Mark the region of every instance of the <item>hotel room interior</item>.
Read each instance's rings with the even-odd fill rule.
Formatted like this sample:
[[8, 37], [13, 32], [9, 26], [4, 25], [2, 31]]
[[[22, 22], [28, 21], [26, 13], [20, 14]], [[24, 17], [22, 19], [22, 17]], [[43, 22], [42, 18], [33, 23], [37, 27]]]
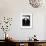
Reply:
[[46, 0], [0, 0], [0, 46], [46, 46]]

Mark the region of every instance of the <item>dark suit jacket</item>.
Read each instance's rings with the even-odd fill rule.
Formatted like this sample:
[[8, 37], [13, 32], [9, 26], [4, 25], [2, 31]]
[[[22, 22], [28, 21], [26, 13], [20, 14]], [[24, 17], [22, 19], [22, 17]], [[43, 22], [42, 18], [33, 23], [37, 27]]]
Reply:
[[30, 26], [30, 20], [28, 18], [27, 20], [23, 19], [22, 21], [22, 25], [25, 26]]

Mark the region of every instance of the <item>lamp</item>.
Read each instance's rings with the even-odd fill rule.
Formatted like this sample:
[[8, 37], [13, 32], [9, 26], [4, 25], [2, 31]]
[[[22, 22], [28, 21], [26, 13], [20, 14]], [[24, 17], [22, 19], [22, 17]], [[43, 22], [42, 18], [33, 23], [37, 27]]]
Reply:
[[34, 8], [38, 8], [39, 7], [43, 4], [43, 0], [29, 0], [29, 4]]

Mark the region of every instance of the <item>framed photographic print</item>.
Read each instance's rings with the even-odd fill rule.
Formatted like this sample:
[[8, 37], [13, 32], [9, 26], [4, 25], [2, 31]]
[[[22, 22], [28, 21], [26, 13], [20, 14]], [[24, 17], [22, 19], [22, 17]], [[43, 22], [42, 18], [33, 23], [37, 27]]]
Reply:
[[21, 14], [21, 27], [24, 28], [32, 28], [32, 14], [26, 14], [28, 13], [24, 14]]

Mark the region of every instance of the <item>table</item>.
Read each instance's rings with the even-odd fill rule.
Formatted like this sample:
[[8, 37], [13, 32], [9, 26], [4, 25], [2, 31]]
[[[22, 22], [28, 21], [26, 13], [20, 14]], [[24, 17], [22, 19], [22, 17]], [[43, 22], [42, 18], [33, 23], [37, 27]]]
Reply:
[[43, 40], [35, 41], [23, 40], [8, 40], [10, 41], [6, 40], [9, 41], [7, 43], [16, 45], [17, 46], [40, 46], [41, 44], [41, 46], [45, 44], [45, 46], [46, 46], [46, 40]]

